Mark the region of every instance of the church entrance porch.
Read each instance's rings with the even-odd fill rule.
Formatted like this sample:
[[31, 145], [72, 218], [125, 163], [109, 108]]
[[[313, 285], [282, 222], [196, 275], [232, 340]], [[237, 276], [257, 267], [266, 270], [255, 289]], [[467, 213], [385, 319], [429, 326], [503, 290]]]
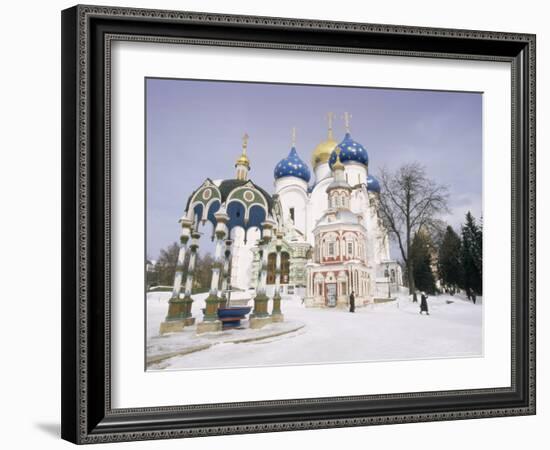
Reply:
[[329, 307], [336, 307], [337, 299], [337, 288], [336, 283], [329, 283], [327, 284], [326, 285], [326, 290], [327, 296], [326, 300], [328, 308]]
[[359, 264], [348, 264], [334, 265], [327, 271], [327, 266], [312, 264], [308, 264], [308, 269], [306, 295], [304, 301], [306, 307], [325, 307], [330, 308], [345, 309], [349, 308], [349, 296], [353, 291], [355, 298], [355, 303], [356, 307], [361, 307], [373, 302], [374, 292], [373, 279], [368, 269]]

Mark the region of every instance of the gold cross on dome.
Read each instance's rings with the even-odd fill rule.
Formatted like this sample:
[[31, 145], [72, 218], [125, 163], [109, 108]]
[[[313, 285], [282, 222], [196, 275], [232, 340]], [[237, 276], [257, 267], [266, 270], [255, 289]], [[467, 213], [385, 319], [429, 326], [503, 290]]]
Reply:
[[350, 121], [352, 117], [351, 113], [345, 112], [343, 116], [344, 121], [346, 130], [346, 132], [350, 133]]
[[295, 146], [296, 142], [296, 127], [293, 127], [292, 130], [292, 146]]
[[243, 154], [246, 154], [246, 150], [248, 145], [249, 135], [245, 132], [243, 136], [242, 137], [242, 144]]
[[329, 138], [332, 138], [333, 127], [333, 123], [334, 113], [332, 112], [328, 112], [327, 115], [328, 128], [328, 132]]

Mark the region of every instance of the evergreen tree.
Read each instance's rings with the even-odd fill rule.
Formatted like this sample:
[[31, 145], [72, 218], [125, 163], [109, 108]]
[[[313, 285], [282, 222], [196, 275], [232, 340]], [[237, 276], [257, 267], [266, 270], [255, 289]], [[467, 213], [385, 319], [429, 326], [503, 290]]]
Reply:
[[432, 247], [431, 242], [427, 234], [420, 231], [415, 234], [411, 247], [411, 252], [414, 282], [417, 289], [424, 291], [431, 295], [435, 294], [436, 289], [435, 284], [435, 277], [432, 268], [432, 255], [431, 257]]
[[463, 287], [467, 293], [474, 292], [479, 295], [482, 295], [482, 227], [477, 225], [475, 219], [469, 211], [466, 215], [466, 222], [462, 227], [462, 258], [464, 278], [463, 279]]
[[454, 290], [463, 285], [462, 245], [461, 239], [451, 226], [447, 226], [441, 245], [439, 249], [438, 266], [439, 277], [444, 285]]

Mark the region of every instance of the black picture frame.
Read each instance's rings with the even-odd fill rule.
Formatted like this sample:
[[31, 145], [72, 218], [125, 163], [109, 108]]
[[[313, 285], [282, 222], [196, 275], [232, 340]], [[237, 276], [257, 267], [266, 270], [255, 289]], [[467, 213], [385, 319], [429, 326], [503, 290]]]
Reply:
[[[62, 12], [62, 437], [76, 444], [352, 426], [535, 414], [535, 35], [525, 34], [263, 17], [243, 16], [78, 5]], [[151, 42], [193, 42], [198, 44], [315, 51], [338, 52], [510, 62], [512, 67], [512, 174], [512, 337], [510, 349], [512, 356], [511, 386], [502, 388], [305, 399], [127, 409], [111, 408], [110, 301], [110, 91], [110, 44], [115, 40], [139, 40]]]

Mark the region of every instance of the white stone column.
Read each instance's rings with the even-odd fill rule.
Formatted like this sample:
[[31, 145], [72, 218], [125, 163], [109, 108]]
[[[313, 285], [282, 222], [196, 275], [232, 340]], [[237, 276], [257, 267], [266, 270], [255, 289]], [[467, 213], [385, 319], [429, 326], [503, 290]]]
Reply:
[[188, 244], [191, 234], [191, 229], [193, 222], [185, 217], [183, 217], [178, 221], [181, 225], [180, 244], [172, 293], [172, 295], [169, 301], [168, 312], [164, 322], [160, 324], [160, 334], [181, 331], [185, 325], [191, 324], [189, 320], [186, 321], [186, 304], [185, 300], [180, 298], [181, 287], [184, 270], [184, 265]]
[[254, 256], [255, 265], [258, 271], [255, 274], [255, 287], [256, 293], [258, 293], [261, 283], [262, 267], [263, 247], [261, 238], [256, 242], [257, 250]]
[[256, 290], [256, 295], [254, 299], [254, 310], [250, 317], [250, 328], [260, 328], [272, 322], [271, 318], [268, 312], [268, 306], [267, 304], [269, 299], [266, 294], [267, 267], [268, 257], [268, 245], [272, 238], [272, 230], [275, 224], [275, 222], [271, 220], [267, 220], [262, 223], [262, 235], [260, 247], [261, 257], [260, 277], [258, 286]]
[[184, 269], [184, 265], [185, 257], [187, 249], [188, 242], [190, 238], [192, 221], [183, 216], [179, 221], [181, 225], [180, 246], [176, 268], [175, 276], [172, 294], [172, 298], [179, 298], [181, 287]]
[[284, 319], [281, 309], [280, 280], [281, 282], [281, 258], [282, 242], [283, 234], [281, 230], [277, 230], [276, 235], [276, 267], [275, 286], [275, 290], [273, 299], [272, 320], [274, 322], [282, 322]]
[[184, 298], [191, 298], [196, 260], [199, 245], [198, 242], [202, 233], [195, 231], [191, 232], [192, 242], [190, 248], [190, 256], [187, 270], [187, 274], [184, 293]]
[[220, 208], [220, 210], [214, 214], [216, 221], [215, 233], [216, 243], [210, 290], [209, 295], [205, 301], [206, 305], [203, 321], [197, 325], [197, 334], [216, 331], [221, 331], [222, 327], [221, 321], [218, 318], [218, 309], [221, 298], [218, 296], [219, 290], [220, 275], [224, 262], [222, 253], [224, 245], [224, 240], [227, 234], [227, 228], [226, 224], [229, 219], [224, 208]]
[[230, 283], [230, 266], [232, 255], [232, 247], [233, 241], [229, 239], [225, 240], [224, 262], [222, 275], [221, 296], [222, 300], [220, 306], [224, 308], [228, 306], [228, 302]]

